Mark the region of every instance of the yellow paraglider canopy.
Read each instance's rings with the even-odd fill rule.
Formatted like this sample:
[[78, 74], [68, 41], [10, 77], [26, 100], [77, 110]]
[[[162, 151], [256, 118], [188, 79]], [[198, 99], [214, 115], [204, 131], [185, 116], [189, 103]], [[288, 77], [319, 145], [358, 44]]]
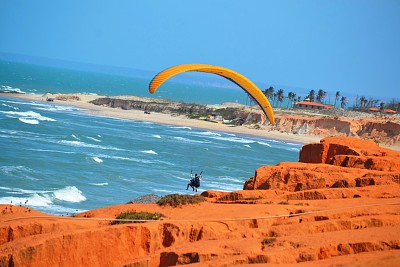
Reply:
[[216, 74], [230, 80], [235, 83], [248, 93], [256, 101], [263, 111], [268, 118], [271, 124], [274, 125], [274, 116], [272, 108], [268, 100], [262, 91], [252, 82], [244, 76], [232, 70], [223, 67], [215, 66], [207, 64], [182, 64], [164, 70], [157, 74], [152, 80], [149, 86], [149, 92], [153, 94], [159, 87], [160, 85], [173, 76], [185, 72], [193, 71], [202, 72]]

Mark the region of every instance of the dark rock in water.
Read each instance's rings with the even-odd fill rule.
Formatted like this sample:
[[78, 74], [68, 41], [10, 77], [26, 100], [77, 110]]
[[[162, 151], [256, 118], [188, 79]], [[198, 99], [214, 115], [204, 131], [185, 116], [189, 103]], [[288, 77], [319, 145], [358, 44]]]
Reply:
[[144, 195], [128, 202], [127, 204], [146, 204], [155, 203], [161, 199], [161, 197], [154, 194], [147, 194], [145, 195]]

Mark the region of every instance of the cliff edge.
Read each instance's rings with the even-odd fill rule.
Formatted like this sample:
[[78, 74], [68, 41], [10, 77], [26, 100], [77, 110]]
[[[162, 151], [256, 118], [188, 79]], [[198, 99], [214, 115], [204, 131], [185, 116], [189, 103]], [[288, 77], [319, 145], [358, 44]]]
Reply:
[[[0, 205], [0, 266], [169, 266], [190, 264], [190, 266], [226, 266], [260, 264], [276, 264], [291, 265], [299, 262], [303, 266], [398, 266], [400, 262], [400, 185], [399, 152], [381, 148], [373, 142], [350, 137], [323, 138], [319, 143], [304, 145], [299, 156], [299, 162], [285, 162], [272, 166], [264, 166], [257, 169], [254, 176], [245, 183], [244, 190], [232, 192], [204, 191], [201, 195], [207, 200], [199, 204], [183, 205], [175, 207], [152, 204], [123, 204], [91, 210], [71, 217], [64, 217], [49, 215], [22, 206]], [[161, 220], [140, 223], [112, 224], [117, 215], [130, 210], [163, 213]]]

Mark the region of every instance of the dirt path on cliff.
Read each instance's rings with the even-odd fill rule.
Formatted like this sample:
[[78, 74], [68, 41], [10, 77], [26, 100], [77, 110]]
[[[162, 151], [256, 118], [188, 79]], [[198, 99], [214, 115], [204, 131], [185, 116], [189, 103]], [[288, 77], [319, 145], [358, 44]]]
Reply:
[[[288, 264], [301, 263], [308, 266], [317, 266], [330, 265], [336, 262], [351, 265], [356, 262], [368, 264], [400, 262], [400, 253], [395, 248], [400, 246], [400, 230], [397, 226], [400, 221], [400, 198], [382, 199], [349, 199], [288, 201], [274, 197], [273, 199], [259, 199], [252, 204], [235, 202], [217, 203], [208, 202], [196, 205], [189, 205], [176, 208], [159, 206], [155, 204], [126, 204], [102, 208], [79, 214], [77, 218], [88, 218], [84, 221], [57, 217], [21, 219], [24, 217], [45, 215], [34, 211], [27, 213], [25, 208], [13, 206], [13, 214], [4, 212], [0, 216], [0, 227], [2, 234], [0, 240], [0, 262], [5, 262], [13, 250], [13, 262], [19, 266], [51, 266], [61, 259], [62, 265], [66, 266], [75, 264], [80, 255], [93, 255], [81, 258], [81, 264], [88, 265], [114, 264], [118, 265], [133, 264], [137, 266], [165, 266], [188, 263], [197, 263], [201, 266], [228, 266], [255, 263]], [[165, 216], [162, 221], [137, 224], [110, 225], [109, 221], [90, 219], [113, 218], [118, 214], [127, 210], [159, 212]], [[289, 217], [288, 215], [302, 212], [318, 212], [311, 214]], [[2, 205], [0, 210], [4, 211], [6, 206]]]

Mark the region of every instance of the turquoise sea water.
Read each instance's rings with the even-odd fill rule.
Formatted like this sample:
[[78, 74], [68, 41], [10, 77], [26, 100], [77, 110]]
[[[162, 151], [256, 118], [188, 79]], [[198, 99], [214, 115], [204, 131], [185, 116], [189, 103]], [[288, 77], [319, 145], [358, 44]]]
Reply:
[[[125, 203], [144, 194], [153, 193], [161, 196], [173, 193], [194, 193], [186, 190], [191, 168], [194, 172], [205, 171], [199, 192], [210, 189], [228, 191], [242, 189], [244, 182], [254, 174], [255, 169], [263, 165], [272, 165], [282, 161], [297, 161], [300, 144], [269, 139], [196, 129], [112, 118], [87, 115], [77, 108], [15, 99], [8, 97], [0, 97], [0, 203], [22, 204], [43, 211], [55, 214], [70, 214], [104, 206]], [[147, 80], [101, 74], [26, 65], [17, 63], [0, 74], [0, 85], [3, 90], [19, 90], [26, 93], [65, 92], [83, 92], [113, 95], [130, 94], [147, 96]], [[224, 98], [224, 93], [214, 93], [212, 102]], [[188, 91], [194, 87], [190, 84], [179, 84]], [[212, 91], [213, 87], [205, 85], [196, 85]], [[221, 88], [225, 91], [233, 88]], [[238, 96], [243, 92], [237, 90]]]
[[169, 80], [153, 95], [148, 92], [148, 86], [153, 75], [137, 75], [125, 76], [100, 73], [26, 64], [0, 60], [0, 91], [22, 91], [26, 93], [44, 94], [48, 92], [53, 93], [88, 93], [113, 96], [120, 95], [134, 95], [147, 97], [164, 98], [178, 101], [191, 102], [206, 104], [217, 104], [225, 102], [237, 102], [245, 104], [248, 102], [247, 94], [241, 89], [234, 84], [222, 78], [210, 75], [197, 73], [185, 73]]

